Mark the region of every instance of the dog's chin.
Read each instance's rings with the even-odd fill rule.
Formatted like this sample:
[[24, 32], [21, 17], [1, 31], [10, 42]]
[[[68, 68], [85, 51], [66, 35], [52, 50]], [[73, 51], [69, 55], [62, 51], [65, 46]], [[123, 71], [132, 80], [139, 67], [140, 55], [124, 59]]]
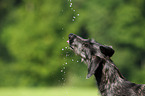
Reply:
[[74, 46], [71, 46], [70, 44], [70, 49], [73, 50], [74, 50]]
[[88, 65], [89, 61], [89, 59], [81, 58], [81, 62], [84, 62], [84, 64]]

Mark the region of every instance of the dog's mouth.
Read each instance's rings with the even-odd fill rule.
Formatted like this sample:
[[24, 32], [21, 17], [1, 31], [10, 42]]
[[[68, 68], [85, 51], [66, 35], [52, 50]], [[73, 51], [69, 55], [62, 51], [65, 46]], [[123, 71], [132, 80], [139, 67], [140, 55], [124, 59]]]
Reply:
[[70, 40], [67, 41], [67, 42], [72, 50], [74, 49], [74, 45], [73, 47], [70, 43]]

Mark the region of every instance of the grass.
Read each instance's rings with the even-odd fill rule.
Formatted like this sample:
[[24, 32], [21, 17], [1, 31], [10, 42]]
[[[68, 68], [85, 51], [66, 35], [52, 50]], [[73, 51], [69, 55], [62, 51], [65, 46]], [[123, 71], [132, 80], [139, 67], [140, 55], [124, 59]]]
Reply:
[[54, 87], [50, 88], [0, 88], [0, 96], [100, 96], [97, 90], [97, 88], [79, 88], [63, 87]]

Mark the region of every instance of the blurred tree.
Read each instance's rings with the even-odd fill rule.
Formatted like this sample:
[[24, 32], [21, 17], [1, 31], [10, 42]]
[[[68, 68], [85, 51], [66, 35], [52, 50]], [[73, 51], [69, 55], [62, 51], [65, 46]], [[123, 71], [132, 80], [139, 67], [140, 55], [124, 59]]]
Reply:
[[[61, 68], [61, 65], [64, 63], [63, 58], [60, 53], [62, 53], [62, 48], [66, 45], [64, 36], [67, 36], [67, 33], [61, 29], [63, 28], [65, 29], [64, 25], [68, 22], [70, 22], [71, 18], [72, 17], [69, 16], [73, 14], [67, 5], [68, 5], [66, 1], [58, 1], [54, 0], [52, 1], [48, 0], [48, 1], [43, 0], [39, 1], [32, 0], [32, 1], [25, 0], [22, 5], [15, 8], [14, 9], [15, 5], [16, 4], [12, 5], [13, 10], [7, 10], [10, 11], [6, 16], [7, 16], [4, 22], [5, 24], [2, 31], [1, 36], [1, 42], [3, 53], [1, 54], [1, 58], [6, 58], [5, 62], [9, 60], [9, 58], [12, 59], [10, 62], [6, 62], [5, 64], [3, 59], [1, 59], [1, 65], [3, 69], [1, 76], [3, 78], [0, 83], [1, 86], [13, 86], [26, 85], [30, 86], [43, 85], [51, 85], [58, 81], [58, 79], [53, 79], [55, 78], [57, 74], [61, 75], [60, 69], [59, 71], [57, 70]], [[18, 0], [13, 0], [14, 2], [18, 2]], [[2, 2], [6, 3], [8, 2], [4, 1]], [[5, 74], [8, 73], [5, 77], [4, 73]], [[3, 10], [5, 10], [4, 7]], [[51, 82], [53, 83], [48, 83]]]

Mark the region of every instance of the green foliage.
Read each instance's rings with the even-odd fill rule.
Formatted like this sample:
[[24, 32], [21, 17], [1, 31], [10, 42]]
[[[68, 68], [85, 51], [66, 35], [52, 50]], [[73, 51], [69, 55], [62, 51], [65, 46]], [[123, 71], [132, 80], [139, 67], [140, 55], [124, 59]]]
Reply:
[[[61, 1], [57, 1], [59, 3], [55, 6], [57, 7], [52, 8], [55, 2], [55, 1], [48, 1], [44, 3], [37, 2], [33, 1], [25, 1], [23, 5], [11, 11], [7, 16], [8, 20], [4, 20], [6, 24], [1, 34], [1, 42], [6, 48], [6, 52], [7, 50], [10, 55], [9, 59], [10, 58], [12, 58], [12, 61], [8, 62], [8, 64], [4, 64], [5, 72], [9, 67], [9, 75], [4, 77], [4, 81], [6, 79], [5, 83], [1, 82], [1, 86], [5, 86], [13, 85], [11, 86], [24, 85], [22, 84], [31, 86], [43, 84], [41, 85], [50, 85], [45, 83], [52, 81], [50, 80], [52, 79], [48, 77], [53, 73], [57, 74], [56, 73], [60, 67], [63, 62], [63, 58], [60, 56], [61, 50], [66, 44], [60, 42], [64, 42], [63, 37], [62, 37], [65, 32], [62, 34], [58, 33], [63, 30], [61, 30], [63, 22], [60, 19], [62, 18], [55, 18], [61, 16], [62, 16], [61, 10]], [[10, 77], [13, 76], [12, 81], [7, 78], [12, 78]], [[57, 79], [52, 82], [57, 82], [58, 80]], [[46, 6], [50, 5], [50, 7]]]
[[[82, 36], [86, 38], [93, 38], [99, 42], [103, 44], [112, 45], [116, 52], [113, 57], [113, 60], [118, 67], [125, 76], [125, 77], [134, 82], [139, 83], [145, 83], [144, 77], [145, 54], [145, 44], [144, 46], [145, 38], [145, 14], [144, 7], [145, 1], [143, 0], [135, 1], [137, 0], [110, 0], [106, 1], [94, 0], [72, 0], [72, 7], [70, 7], [70, 2], [67, 0], [28, 0], [12, 0], [9, 2], [6, 0], [1, 0], [0, 3], [0, 26], [0, 71], [0, 86], [43, 86], [60, 85], [64, 83], [69, 85], [73, 85], [84, 86], [95, 85], [93, 78], [88, 81], [85, 78], [87, 70], [85, 64], [80, 64], [80, 58], [74, 55], [70, 50], [65, 48], [69, 45], [66, 42], [68, 38], [68, 33], [75, 33]], [[64, 64], [67, 62], [69, 64]], [[60, 71], [63, 69], [63, 72]]]

